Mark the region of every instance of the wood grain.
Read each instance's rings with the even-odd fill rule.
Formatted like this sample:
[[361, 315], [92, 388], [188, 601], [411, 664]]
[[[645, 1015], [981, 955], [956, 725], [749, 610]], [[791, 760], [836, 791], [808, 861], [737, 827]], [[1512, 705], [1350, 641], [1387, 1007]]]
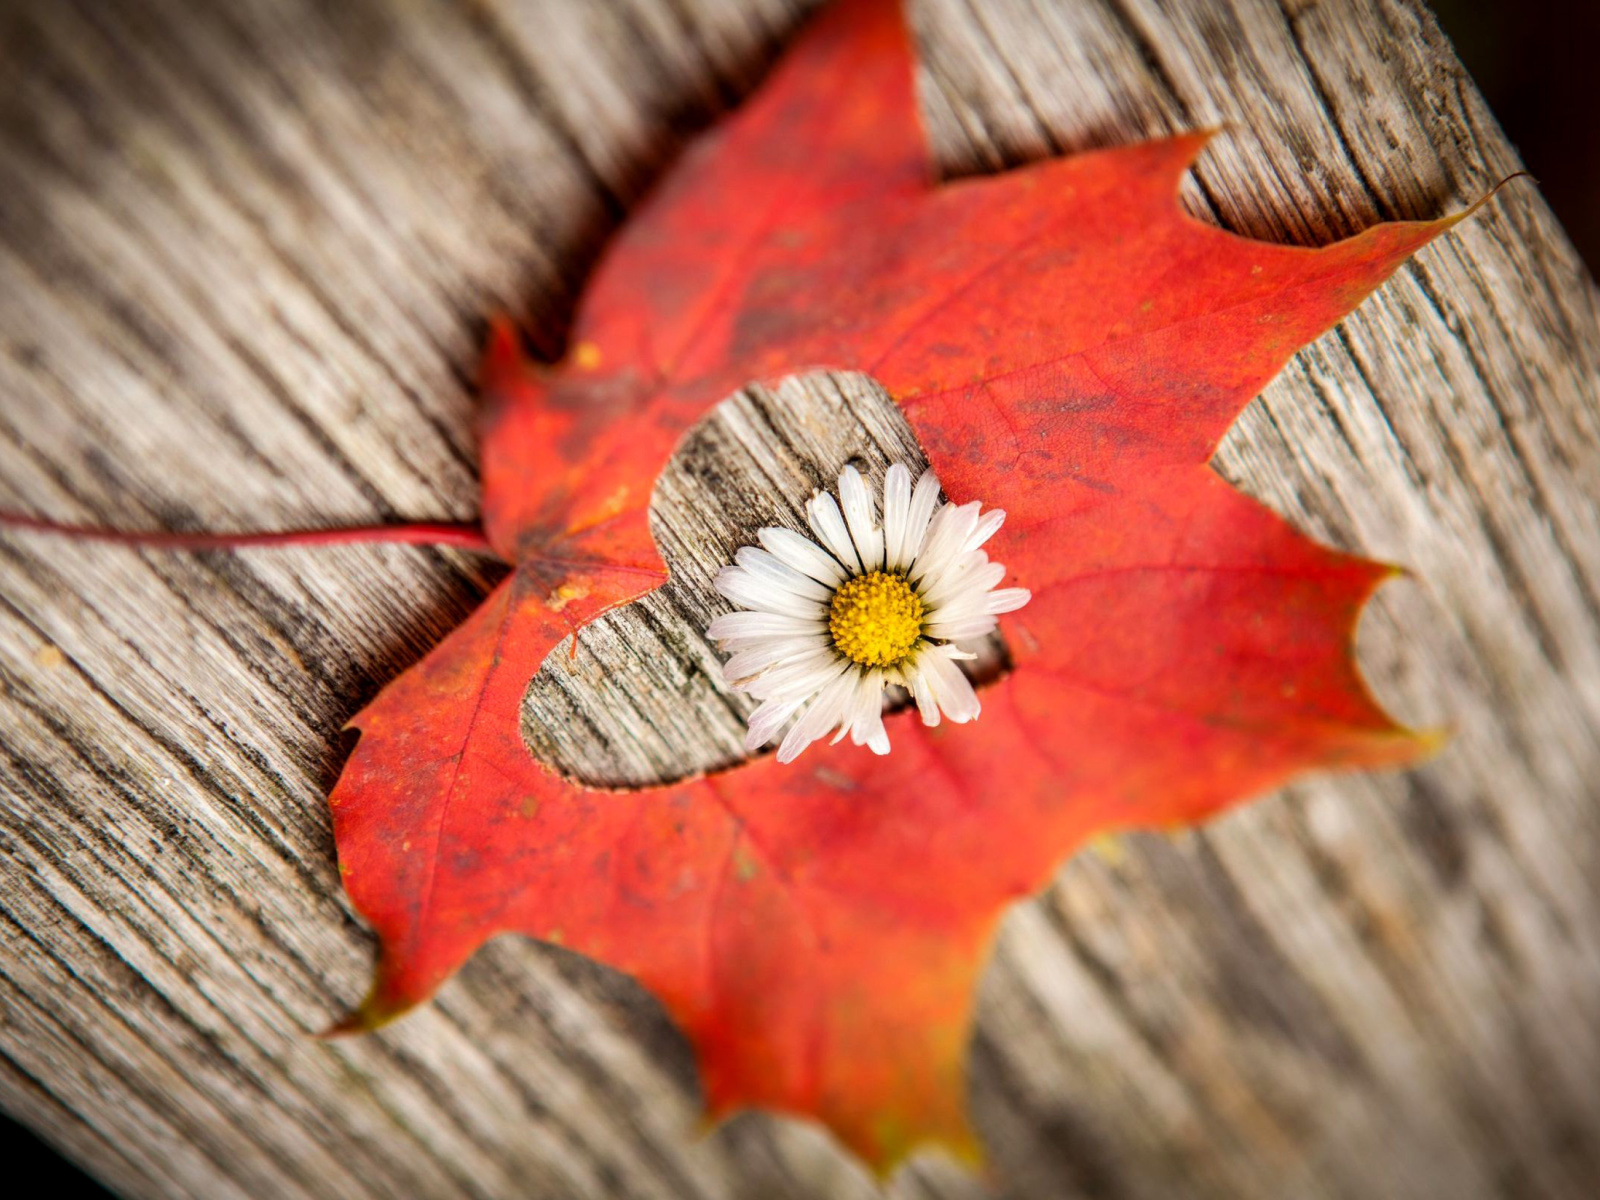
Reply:
[[[1367, 672], [1403, 716], [1452, 722], [1455, 744], [1429, 767], [1402, 775], [1313, 780], [1179, 839], [1134, 835], [1073, 860], [1050, 893], [1009, 916], [983, 988], [972, 1094], [975, 1114], [1016, 1197], [1583, 1197], [1600, 1174], [1600, 345], [1597, 292], [1532, 186], [1514, 185], [1287, 368], [1221, 445], [1220, 471], [1321, 538], [1413, 570], [1383, 593], [1361, 633]], [[309, 1036], [362, 992], [372, 946], [339, 890], [323, 794], [338, 770], [341, 723], [469, 609], [493, 578], [458, 553], [387, 547], [168, 556], [16, 536], [0, 537], [0, 1102], [125, 1195], [157, 1197], [867, 1197], [878, 1187], [814, 1128], [750, 1116], [701, 1139], [688, 1051], [652, 1002], [627, 981], [561, 951], [510, 938], [493, 944], [426, 1010], [374, 1037], [322, 1044]], [[472, 516], [476, 502], [469, 379], [484, 313], [509, 305], [552, 352], [600, 242], [686, 135], [747, 90], [800, 15], [782, 0], [14, 1], [0, 7], [0, 506], [127, 527], [218, 529]], [[1435, 25], [1416, 0], [922, 0], [923, 100], [939, 162], [955, 174], [1197, 125], [1224, 129], [1184, 187], [1186, 204], [1233, 231], [1300, 244], [1463, 206], [1519, 164]], [[975, 1196], [979, 1185], [925, 1158], [889, 1186], [899, 1198]], [[639, 758], [595, 770], [671, 770], [666, 736]]]

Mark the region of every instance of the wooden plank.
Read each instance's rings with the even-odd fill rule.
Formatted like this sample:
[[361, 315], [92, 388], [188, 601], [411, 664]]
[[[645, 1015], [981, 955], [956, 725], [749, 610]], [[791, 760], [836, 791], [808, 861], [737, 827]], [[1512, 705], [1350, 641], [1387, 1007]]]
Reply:
[[[1600, 1163], [1600, 585], [1600, 312], [1593, 286], [1533, 188], [1515, 186], [1292, 364], [1223, 442], [1218, 469], [1317, 536], [1416, 572], [1384, 593], [1362, 631], [1364, 664], [1400, 713], [1457, 725], [1453, 748], [1416, 773], [1313, 781], [1181, 839], [1131, 837], [1068, 865], [1052, 892], [1009, 917], [985, 984], [974, 1057], [973, 1110], [1017, 1196], [1581, 1196]], [[378, 1036], [330, 1044], [308, 1038], [361, 992], [372, 948], [338, 888], [325, 805], [343, 720], [470, 608], [492, 576], [455, 552], [390, 549], [168, 556], [0, 537], [0, 917], [0, 1100], [129, 1196], [873, 1196], [877, 1188], [816, 1129], [755, 1117], [697, 1139], [693, 1072], [683, 1042], [637, 987], [575, 957], [513, 938], [495, 943], [428, 1009]], [[128, 526], [230, 528], [472, 515], [476, 502], [468, 382], [483, 313], [510, 304], [551, 349], [599, 242], [686, 133], [748, 87], [797, 16], [779, 0], [348, 0], [62, 2], [0, 15], [0, 506]], [[917, 6], [928, 123], [941, 164], [958, 173], [1179, 128], [1223, 126], [1184, 192], [1194, 212], [1249, 235], [1313, 244], [1383, 220], [1460, 207], [1518, 164], [1430, 17], [1414, 0], [927, 0]], [[893, 1183], [897, 1197], [977, 1194], [948, 1164], [921, 1160]], [[666, 769], [661, 746], [625, 769]]]

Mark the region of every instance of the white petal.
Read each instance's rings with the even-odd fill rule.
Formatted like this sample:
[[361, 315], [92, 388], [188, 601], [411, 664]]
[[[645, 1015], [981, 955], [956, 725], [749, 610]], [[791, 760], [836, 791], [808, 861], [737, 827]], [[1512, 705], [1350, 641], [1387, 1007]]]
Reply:
[[826, 622], [819, 617], [798, 617], [768, 612], [740, 611], [716, 617], [707, 627], [706, 634], [711, 640], [722, 642], [770, 637], [796, 636], [814, 633], [821, 634], [826, 631]]
[[904, 465], [896, 463], [886, 473], [884, 484], [883, 531], [885, 546], [885, 569], [899, 572], [905, 564], [905, 543], [911, 498], [910, 473]]
[[909, 573], [912, 578], [921, 580], [928, 577], [927, 565], [936, 559], [945, 557], [944, 548], [950, 540], [951, 521], [955, 520], [959, 511], [958, 506], [945, 504], [936, 509], [928, 525], [916, 557], [912, 564]]
[[767, 551], [747, 546], [738, 550], [735, 557], [738, 564], [756, 578], [764, 580], [799, 595], [821, 602], [828, 602], [832, 596], [832, 590], [816, 580], [785, 564]]
[[852, 740], [854, 744], [873, 746], [881, 743], [884, 749], [875, 753], [887, 753], [888, 744], [882, 721], [884, 682], [883, 672], [874, 671], [870, 677], [870, 687], [860, 699], [852, 723]]
[[821, 656], [808, 656], [779, 664], [743, 685], [742, 690], [759, 700], [793, 697], [805, 698], [814, 694], [850, 665], [847, 660], [841, 660], [831, 649]]
[[801, 717], [785, 736], [778, 749], [777, 760], [781, 763], [790, 762], [810, 744], [833, 729], [842, 719], [844, 707], [856, 684], [856, 672], [846, 671], [823, 688], [811, 702]]
[[1031, 592], [1024, 588], [1008, 588], [992, 591], [987, 599], [986, 608], [990, 614], [1007, 613], [1021, 608], [1031, 600]]
[[925, 674], [920, 668], [914, 668], [910, 673], [908, 683], [923, 722], [925, 726], [933, 727], [940, 723], [941, 715]]
[[830, 494], [818, 491], [806, 505], [808, 522], [820, 541], [851, 575], [862, 569], [847, 527], [835, 501]]
[[927, 636], [944, 641], [965, 642], [980, 638], [994, 630], [997, 624], [996, 618], [988, 613], [956, 621], [930, 624], [925, 629]]
[[880, 756], [889, 752], [889, 743], [882, 719], [883, 705], [884, 677], [882, 672], [874, 671], [870, 677], [871, 685], [865, 696], [860, 699], [853, 717], [851, 736], [854, 744], [867, 746]]
[[965, 599], [971, 597], [976, 603], [1005, 577], [1006, 569], [1002, 563], [979, 562], [959, 571], [947, 572], [934, 584], [926, 588], [923, 594], [925, 606], [934, 610], [955, 598]]
[[960, 589], [957, 594], [933, 607], [927, 614], [926, 619], [927, 623], [958, 621], [974, 616], [987, 615], [987, 601], [990, 593], [982, 589]]
[[838, 478], [839, 495], [843, 513], [863, 567], [867, 571], [881, 569], [883, 562], [883, 534], [874, 524], [872, 498], [858, 471], [852, 466], [846, 466]]
[[924, 581], [930, 586], [936, 585], [941, 575], [962, 553], [967, 538], [976, 526], [980, 504], [975, 501], [961, 506], [946, 506], [939, 511], [931, 523], [925, 545], [908, 574], [915, 581]]
[[770, 699], [762, 703], [752, 714], [749, 721], [745, 746], [746, 752], [753, 752], [773, 739], [784, 724], [805, 701], [807, 696], [787, 699]]
[[939, 508], [940, 483], [934, 472], [929, 470], [920, 477], [915, 487], [906, 521], [905, 532], [901, 553], [902, 569], [911, 565], [923, 547], [929, 523]]
[[785, 564], [830, 587], [836, 586], [846, 578], [846, 572], [832, 556], [820, 546], [799, 534], [781, 527], [767, 527], [758, 531], [758, 537], [764, 547]]
[[741, 651], [730, 658], [723, 666], [724, 679], [732, 686], [739, 686], [767, 669], [783, 662], [801, 660], [820, 651], [829, 650], [826, 640], [819, 637], [774, 639]]
[[980, 702], [966, 677], [948, 656], [937, 649], [919, 659], [919, 665], [923, 668], [935, 700], [945, 715], [954, 723], [963, 723], [978, 717], [981, 707]]
[[823, 673], [830, 679], [835, 668], [844, 662], [825, 638], [802, 648], [791, 645], [789, 655], [774, 661], [740, 684], [743, 689], [761, 700], [785, 691], [795, 691], [807, 686], [814, 690], [820, 686], [820, 682], [811, 682], [812, 677]]
[[831, 682], [850, 673], [851, 664], [831, 655], [828, 661], [822, 669], [813, 669], [805, 678], [795, 678], [792, 687], [784, 689], [779, 694], [763, 697], [753, 687], [746, 690], [762, 699], [762, 703], [751, 716], [745, 749], [752, 751], [769, 742], [787, 720]]
[[728, 567], [721, 570], [713, 582], [716, 590], [732, 602], [744, 608], [799, 617], [821, 618], [824, 610], [821, 604], [754, 577], [741, 567]]
[[991, 509], [988, 513], [984, 514], [967, 540], [965, 548], [969, 552], [977, 549], [987, 542], [1002, 525], [1006, 516], [1005, 510]]
[[871, 705], [875, 704], [881, 708], [882, 685], [880, 676], [875, 671], [861, 671], [855, 686], [843, 706], [840, 726], [830, 744], [836, 744], [847, 735], [852, 735], [855, 744], [861, 744], [861, 739], [853, 737], [857, 722], [863, 720]]

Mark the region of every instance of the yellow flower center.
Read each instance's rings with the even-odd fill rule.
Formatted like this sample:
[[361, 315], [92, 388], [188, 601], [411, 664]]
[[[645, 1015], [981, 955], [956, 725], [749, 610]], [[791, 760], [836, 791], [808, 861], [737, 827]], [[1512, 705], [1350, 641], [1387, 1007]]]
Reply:
[[897, 665], [905, 659], [921, 637], [924, 609], [922, 601], [903, 575], [875, 570], [845, 582], [834, 592], [829, 611], [829, 628], [834, 645], [842, 654], [860, 665], [881, 667]]

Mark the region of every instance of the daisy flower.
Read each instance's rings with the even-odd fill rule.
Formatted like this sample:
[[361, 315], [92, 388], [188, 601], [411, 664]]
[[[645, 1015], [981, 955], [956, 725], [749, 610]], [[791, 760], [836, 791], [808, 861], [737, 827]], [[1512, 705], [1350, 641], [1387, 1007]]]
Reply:
[[909, 469], [896, 463], [885, 476], [880, 527], [870, 493], [855, 467], [846, 467], [838, 479], [838, 499], [818, 490], [805, 507], [814, 541], [788, 529], [769, 527], [757, 531], [761, 547], [744, 546], [714, 580], [718, 592], [744, 610], [712, 620], [706, 634], [732, 655], [723, 667], [726, 683], [762, 701], [750, 718], [746, 747], [750, 752], [771, 741], [795, 717], [776, 755], [785, 764], [830, 730], [881, 755], [890, 750], [882, 716], [885, 688], [897, 684], [911, 692], [925, 725], [938, 725], [942, 715], [959, 724], [974, 719], [981, 709], [978, 698], [956, 661], [976, 657], [962, 648], [994, 630], [998, 614], [1020, 609], [1031, 597], [1025, 588], [996, 589], [1006, 570], [980, 549], [1000, 527], [1006, 514], [997, 508], [982, 514], [980, 503], [940, 504], [940, 482], [930, 470], [912, 487]]

